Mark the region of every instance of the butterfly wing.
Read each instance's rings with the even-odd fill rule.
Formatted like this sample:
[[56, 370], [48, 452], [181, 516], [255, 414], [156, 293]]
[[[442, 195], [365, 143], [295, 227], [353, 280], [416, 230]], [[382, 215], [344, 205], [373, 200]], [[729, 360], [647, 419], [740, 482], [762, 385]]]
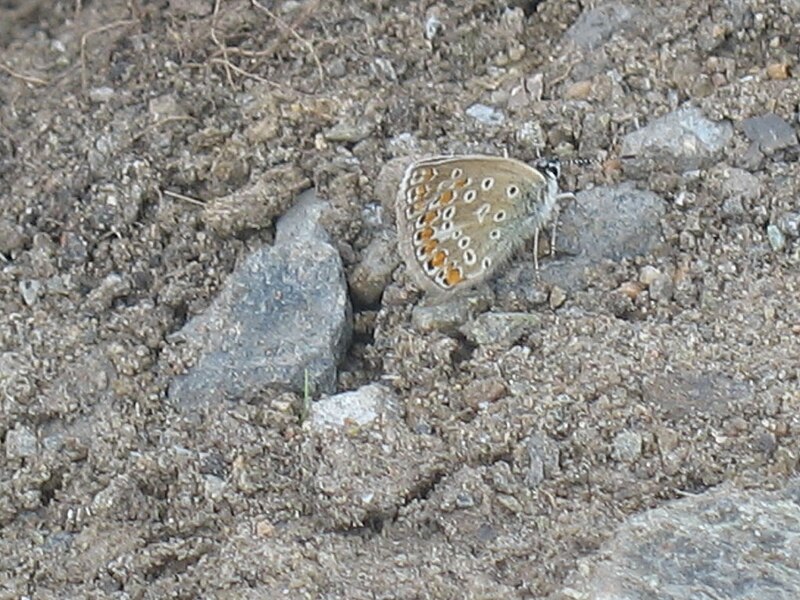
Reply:
[[546, 217], [544, 209], [551, 186], [542, 171], [519, 161], [507, 158], [483, 156], [454, 156], [425, 159], [409, 165], [399, 189], [397, 200], [397, 218], [400, 251], [415, 282], [426, 290], [439, 292], [471, 286], [491, 276], [536, 229]]

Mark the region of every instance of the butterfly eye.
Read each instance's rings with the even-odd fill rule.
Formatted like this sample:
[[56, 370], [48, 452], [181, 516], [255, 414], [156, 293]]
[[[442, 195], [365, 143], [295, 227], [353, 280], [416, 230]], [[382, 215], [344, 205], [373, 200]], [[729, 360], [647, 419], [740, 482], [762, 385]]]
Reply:
[[560, 160], [553, 158], [549, 159], [544, 159], [536, 163], [536, 168], [548, 176], [554, 179], [558, 179], [560, 177], [561, 165]]

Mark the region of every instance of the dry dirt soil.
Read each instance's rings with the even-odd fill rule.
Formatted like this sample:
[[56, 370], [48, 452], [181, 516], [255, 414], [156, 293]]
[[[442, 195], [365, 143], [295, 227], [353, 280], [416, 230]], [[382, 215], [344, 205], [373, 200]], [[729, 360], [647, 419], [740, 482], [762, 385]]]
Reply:
[[[799, 3], [790, 1], [642, 0], [588, 47], [567, 31], [593, 3], [553, 0], [534, 2], [245, 1], [161, 0], [44, 2], [3, 0], [0, 14], [0, 596], [11, 598], [532, 598], [558, 594], [583, 559], [591, 558], [628, 517], [721, 484], [767, 489], [784, 484], [797, 471], [799, 421], [800, 291], [796, 214], [800, 189], [796, 148], [755, 156], [739, 125], [746, 119], [774, 112], [797, 129]], [[399, 156], [460, 152], [508, 153], [528, 161], [541, 150], [569, 156], [601, 156], [606, 167], [569, 175], [564, 186], [574, 189], [628, 181], [665, 199], [658, 252], [593, 266], [580, 286], [554, 302], [546, 284], [520, 307], [498, 292], [487, 302], [493, 311], [529, 311], [537, 323], [506, 343], [481, 345], [448, 330], [418, 331], [409, 315], [419, 296], [404, 292], [398, 275], [381, 302], [353, 305], [355, 334], [338, 376], [339, 392], [380, 381], [395, 395], [401, 413], [393, 424], [323, 435], [304, 427], [301, 393], [258, 389], [247, 401], [223, 402], [196, 416], [176, 409], [167, 396], [168, 383], [185, 368], [168, 337], [207, 308], [244, 256], [273, 240], [275, 220], [311, 185], [329, 203], [324, 222], [350, 276], [371, 240], [392, 222], [377, 182], [383, 165]], [[712, 164], [687, 175], [655, 160], [652, 170], [627, 173], [617, 157], [623, 136], [688, 102], [735, 127], [733, 139]], [[361, 511], [356, 491], [378, 486], [386, 492], [379, 507]], [[733, 168], [756, 177], [755, 189], [740, 192], [725, 185]], [[656, 296], [640, 280], [654, 269], [669, 279]], [[227, 203], [231, 193], [258, 185], [260, 201]], [[475, 118], [474, 104], [494, 107], [503, 118]], [[767, 236], [770, 223], [783, 227], [783, 244]]]

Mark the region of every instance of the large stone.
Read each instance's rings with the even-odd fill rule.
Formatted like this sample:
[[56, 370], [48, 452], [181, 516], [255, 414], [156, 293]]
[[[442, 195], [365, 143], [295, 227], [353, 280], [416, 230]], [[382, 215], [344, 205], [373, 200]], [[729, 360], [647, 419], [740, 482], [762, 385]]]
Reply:
[[733, 135], [733, 126], [725, 121], [715, 122], [706, 118], [699, 108], [692, 107], [684, 107], [653, 121], [644, 127], [625, 136], [622, 146], [622, 156], [630, 157], [625, 166], [633, 171], [637, 166], [641, 167], [648, 159], [656, 161], [658, 167], [676, 172], [682, 172], [701, 168], [710, 165], [719, 153], [730, 141]]
[[190, 321], [173, 339], [185, 341], [196, 351], [196, 363], [186, 374], [175, 379], [169, 389], [170, 397], [186, 408], [221, 400], [251, 397], [266, 388], [288, 389], [301, 393], [312, 391], [334, 391], [337, 365], [349, 342], [352, 328], [352, 318], [343, 268], [339, 254], [329, 241], [318, 220], [324, 206], [311, 192], [306, 192], [278, 223], [275, 246], [255, 250], [231, 275], [223, 290], [208, 310]]

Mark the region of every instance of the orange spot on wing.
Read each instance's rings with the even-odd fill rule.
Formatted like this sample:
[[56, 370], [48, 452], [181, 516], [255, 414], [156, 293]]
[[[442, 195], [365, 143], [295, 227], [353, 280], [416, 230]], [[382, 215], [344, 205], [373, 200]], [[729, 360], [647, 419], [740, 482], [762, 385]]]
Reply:
[[433, 237], [434, 233], [434, 229], [431, 227], [426, 227], [420, 232], [419, 237], [420, 239], [425, 241], [429, 240]]
[[427, 225], [428, 225], [434, 221], [435, 221], [438, 216], [438, 212], [434, 211], [430, 211], [425, 214], [423, 218], [423, 222]]
[[443, 192], [439, 197], [439, 200], [442, 205], [445, 205], [453, 201], [455, 194], [453, 190], [449, 189]]
[[453, 184], [452, 188], [460, 189], [466, 186], [468, 182], [468, 178], [461, 178], [463, 179], [456, 180]]
[[449, 287], [455, 285], [460, 282], [464, 279], [459, 268], [450, 268], [446, 273], [445, 280]]
[[420, 199], [413, 203], [412, 208], [413, 212], [415, 213], [423, 211], [426, 206], [427, 203], [426, 203], [425, 199]]
[[429, 239], [422, 247], [423, 251], [425, 255], [430, 255], [435, 250], [438, 245], [438, 240]]
[[439, 250], [436, 254], [431, 260], [431, 264], [435, 267], [441, 267], [445, 262], [447, 257], [447, 253], [443, 250]]

